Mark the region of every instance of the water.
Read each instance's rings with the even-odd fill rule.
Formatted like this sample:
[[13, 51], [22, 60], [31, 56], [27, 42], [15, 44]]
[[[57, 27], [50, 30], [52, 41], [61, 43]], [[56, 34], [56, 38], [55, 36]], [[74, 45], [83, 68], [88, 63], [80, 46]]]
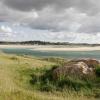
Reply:
[[26, 55], [40, 57], [57, 57], [70, 58], [74, 59], [75, 58], [92, 58], [99, 59], [100, 61], [100, 51], [39, 51], [27, 49], [14, 49], [9, 48], [5, 49], [0, 49], [1, 50], [6, 53], [11, 54]]

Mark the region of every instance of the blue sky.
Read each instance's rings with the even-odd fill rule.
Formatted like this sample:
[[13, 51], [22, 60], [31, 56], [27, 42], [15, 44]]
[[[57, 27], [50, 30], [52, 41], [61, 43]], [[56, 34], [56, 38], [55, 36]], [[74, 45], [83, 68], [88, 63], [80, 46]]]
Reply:
[[85, 43], [100, 43], [100, 0], [54, 0], [0, 0], [0, 40], [3, 41], [21, 41], [36, 40], [51, 41], [58, 42], [58, 41], [62, 42], [66, 42]]

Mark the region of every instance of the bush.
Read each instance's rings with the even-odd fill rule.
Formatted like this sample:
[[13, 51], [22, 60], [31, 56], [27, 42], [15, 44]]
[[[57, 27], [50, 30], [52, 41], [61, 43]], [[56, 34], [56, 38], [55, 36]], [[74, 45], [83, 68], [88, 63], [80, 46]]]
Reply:
[[42, 91], [48, 91], [46, 92], [50, 91], [53, 92], [51, 91], [56, 90], [55, 84], [54, 86], [48, 79], [46, 80], [44, 80], [46, 81], [42, 83], [40, 89]]
[[15, 56], [14, 56], [9, 59], [13, 60], [17, 60], [19, 59]]
[[99, 78], [100, 76], [100, 67], [97, 67], [96, 70], [96, 74]]
[[[71, 76], [70, 75], [66, 77], [63, 77], [63, 76], [59, 79], [54, 80], [52, 74], [53, 70], [58, 66], [54, 66], [54, 67], [48, 70], [44, 69], [46, 70], [44, 70], [45, 72], [41, 74], [39, 73], [43, 71], [38, 70], [36, 71], [35, 72], [32, 76], [31, 74], [32, 78], [32, 80], [30, 81], [33, 85], [40, 86], [38, 88], [42, 91], [48, 91], [59, 90], [68, 89], [69, 88], [73, 90], [73, 88], [76, 92], [77, 91], [81, 90], [81, 88], [91, 88], [92, 86], [90, 81], [88, 80], [83, 80], [77, 77]], [[39, 85], [36, 84], [40, 83], [39, 84]]]
[[76, 91], [82, 90], [80, 89], [83, 88], [91, 88], [92, 86], [91, 82], [78, 79], [79, 78], [76, 79], [72, 77], [68, 77], [62, 80], [58, 81], [58, 87], [65, 88], [66, 86], [66, 88], [70, 87], [70, 88], [75, 90]]
[[32, 76], [32, 80], [30, 81], [33, 85], [34, 84], [41, 81], [41, 77], [39, 75], [33, 74], [34, 75], [30, 75]]

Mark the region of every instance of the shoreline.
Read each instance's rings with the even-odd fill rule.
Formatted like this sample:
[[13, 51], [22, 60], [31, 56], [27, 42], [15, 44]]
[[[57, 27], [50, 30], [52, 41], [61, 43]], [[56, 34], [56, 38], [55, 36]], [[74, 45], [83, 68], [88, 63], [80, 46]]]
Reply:
[[41, 45], [0, 45], [0, 49], [12, 48], [10, 49], [15, 48], [21, 49], [19, 48], [23, 49], [27, 48], [26, 49], [34, 50], [45, 51], [93, 51], [100, 50], [100, 46], [91, 47], [89, 46], [90, 47], [86, 46], [88, 47], [84, 46], [80, 46], [82, 47], [76, 46], [59, 46], [49, 45], [45, 46]]

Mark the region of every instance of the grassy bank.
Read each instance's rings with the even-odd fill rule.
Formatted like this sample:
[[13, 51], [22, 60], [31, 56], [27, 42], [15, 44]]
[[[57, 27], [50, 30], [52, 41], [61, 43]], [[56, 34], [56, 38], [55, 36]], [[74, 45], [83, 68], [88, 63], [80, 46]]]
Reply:
[[[85, 97], [83, 91], [77, 92], [68, 90], [64, 91], [58, 91], [54, 90], [53, 92], [49, 91], [41, 91], [38, 85], [39, 84], [32, 84], [31, 81], [33, 79], [32, 75], [35, 73], [42, 74], [46, 71], [50, 69], [55, 65], [61, 64], [61, 62], [59, 63], [58, 64], [59, 60], [53, 61], [55, 60], [51, 61], [50, 59], [42, 59], [34, 58], [26, 56], [6, 55], [8, 54], [6, 54], [0, 53], [0, 100], [67, 100], [94, 100], [98, 98], [95, 98], [94, 95], [94, 91], [92, 94], [92, 91], [88, 90], [83, 90], [87, 93], [85, 94], [90, 94], [86, 96]], [[98, 86], [96, 89], [96, 93], [98, 88]], [[99, 73], [98, 71], [97, 73]], [[99, 97], [98, 99], [99, 100]]]

